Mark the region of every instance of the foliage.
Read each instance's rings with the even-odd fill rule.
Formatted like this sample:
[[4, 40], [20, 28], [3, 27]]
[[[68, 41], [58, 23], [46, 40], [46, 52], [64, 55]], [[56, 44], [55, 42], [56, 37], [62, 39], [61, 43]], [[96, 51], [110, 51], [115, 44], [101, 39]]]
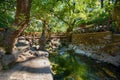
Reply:
[[8, 24], [12, 24], [14, 19], [15, 12], [14, 12], [16, 4], [16, 1], [14, 0], [1, 0], [0, 3], [0, 27], [6, 28], [6, 27], [10, 25]]
[[12, 24], [13, 22], [13, 17], [12, 19], [11, 15], [5, 14], [0, 13], [0, 28], [5, 28], [9, 26], [9, 24]]
[[[52, 66], [52, 68], [54, 72], [53, 73], [55, 76], [55, 78], [63, 78], [64, 76], [64, 79], [70, 79], [70, 77], [75, 78], [73, 79], [78, 80], [81, 78], [82, 79], [88, 78], [87, 77], [87, 66], [86, 68], [85, 64], [81, 64], [77, 61], [76, 60], [74, 55], [71, 55], [67, 53], [63, 54], [65, 55], [54, 55], [54, 57], [50, 58], [50, 59], [52, 63], [53, 68]], [[78, 78], [79, 78], [79, 79], [75, 79]]]
[[0, 12], [5, 13], [8, 11], [11, 11], [15, 9], [16, 4], [16, 0], [0, 0]]
[[[67, 31], [67, 28], [73, 28], [78, 27], [82, 24], [86, 25], [91, 24], [98, 24], [96, 25], [106, 24], [108, 19], [108, 11], [111, 10], [112, 10], [113, 6], [113, 2], [109, 7], [108, 5], [108, 1], [104, 1], [104, 6], [101, 10], [101, 4], [100, 0], [91, 0], [93, 1], [89, 0], [34, 0], [32, 4], [32, 8], [31, 13], [32, 13], [31, 17], [33, 17], [37, 20], [46, 20], [47, 22], [48, 27], [54, 32], [63, 32]], [[34, 24], [29, 30], [31, 29], [34, 31], [36, 30], [33, 30], [34, 28]], [[35, 23], [36, 26], [39, 23]]]
[[[30, 23], [30, 27], [29, 28], [27, 28], [27, 30], [25, 30], [29, 32], [29, 31], [41, 31], [41, 27], [40, 26], [42, 26], [42, 25], [39, 25], [39, 23], [38, 20], [46, 20], [47, 21], [47, 26], [48, 26], [48, 28], [51, 28], [51, 29], [53, 32], [64, 32], [67, 31], [67, 28], [75, 28], [75, 27], [79, 27], [81, 24], [86, 25], [87, 24], [88, 25], [88, 24], [98, 24], [99, 26], [100, 24], [106, 24], [107, 21], [108, 20], [108, 17], [109, 15], [108, 15], [108, 11], [110, 10], [111, 12], [112, 8], [113, 8], [113, 4], [114, 4], [114, 2], [111, 2], [110, 6], [108, 5], [108, 1], [106, 0], [104, 1], [104, 7], [101, 9], [101, 6], [100, 6], [101, 5], [101, 1], [100, 0], [33, 0], [33, 2], [32, 2], [32, 9], [31, 9], [31, 23]], [[6, 24], [6, 21], [9, 21], [7, 23], [11, 23], [13, 20], [14, 17], [13, 17], [15, 14], [14, 14], [15, 7], [14, 7], [16, 5], [16, 0], [13, 0], [11, 1], [11, 0], [2, 0], [0, 1], [1, 3], [0, 3], [0, 10], [2, 13], [0, 13], [2, 15], [0, 17], [1, 22], [0, 22], [0, 26], [4, 27], [3, 26], [6, 26], [7, 24]], [[7, 17], [5, 16], [6, 15], [10, 17]], [[10, 19], [10, 20], [6, 20], [6, 19]], [[3, 18], [3, 15], [4, 15], [4, 18]], [[3, 13], [5, 13], [5, 15]], [[35, 18], [33, 19], [33, 17]]]
[[42, 21], [37, 19], [33, 17], [32, 19], [31, 17], [30, 26], [26, 28], [28, 29], [25, 30], [25, 32], [41, 32], [41, 28], [43, 24], [42, 25]]

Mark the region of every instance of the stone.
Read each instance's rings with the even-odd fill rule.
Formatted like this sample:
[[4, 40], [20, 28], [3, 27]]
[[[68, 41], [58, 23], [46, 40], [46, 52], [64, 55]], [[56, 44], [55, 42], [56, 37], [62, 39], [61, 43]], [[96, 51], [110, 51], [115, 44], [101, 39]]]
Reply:
[[40, 47], [39, 45], [36, 45], [36, 46], [37, 51]]
[[25, 46], [27, 46], [31, 43], [24, 38], [26, 37], [22, 37], [22, 36], [18, 38], [16, 45], [18, 47]]
[[110, 40], [111, 39], [111, 35], [107, 35], [103, 38], [106, 39]]
[[25, 37], [21, 36], [17, 39], [20, 40], [25, 40]]
[[0, 51], [0, 59], [4, 56], [4, 52]]
[[46, 51], [38, 51], [38, 55], [40, 56], [49, 57], [49, 53]]
[[77, 48], [76, 50], [75, 48], [75, 53], [84, 55], [85, 53], [86, 52]]
[[0, 80], [53, 80], [53, 77], [50, 66], [50, 62], [49, 62], [48, 58], [41, 58], [37, 57], [37, 58], [29, 60], [19, 63], [18, 63], [11, 68], [11, 69], [4, 72], [1, 72], [0, 75]]
[[0, 64], [0, 69], [1, 71], [3, 67], [1, 61]]
[[16, 45], [17, 47], [24, 46], [28, 46], [29, 44], [29, 42], [27, 41], [19, 41]]
[[21, 62], [26, 60], [27, 58], [25, 56], [21, 55], [17, 57], [19, 58], [15, 61], [17, 62]]
[[2, 58], [2, 63], [4, 66], [8, 65], [13, 62], [15, 62], [15, 58], [14, 55], [4, 55]]
[[73, 49], [74, 46], [71, 44], [69, 44], [68, 47], [68, 49]]
[[56, 49], [61, 45], [60, 40], [61, 39], [54, 38], [50, 41], [49, 46], [52, 47], [54, 49]]
[[36, 49], [34, 50], [39, 50], [40, 48], [40, 46], [38, 45], [32, 45], [32, 48]]
[[[114, 56], [109, 53], [105, 53], [104, 51], [100, 51], [100, 55], [99, 53], [98, 55], [99, 52], [98, 52], [95, 50], [99, 50], [101, 46], [95, 46], [96, 48], [90, 46], [86, 46], [85, 48], [84, 44], [82, 47], [82, 45], [78, 46], [74, 45], [69, 45], [69, 50], [71, 46], [71, 50], [74, 50], [75, 53], [80, 55], [84, 55], [88, 57], [90, 57], [99, 61], [100, 61], [104, 62], [109, 63], [116, 66], [120, 66], [120, 54], [114, 53], [115, 55]], [[116, 47], [115, 49], [117, 49]]]

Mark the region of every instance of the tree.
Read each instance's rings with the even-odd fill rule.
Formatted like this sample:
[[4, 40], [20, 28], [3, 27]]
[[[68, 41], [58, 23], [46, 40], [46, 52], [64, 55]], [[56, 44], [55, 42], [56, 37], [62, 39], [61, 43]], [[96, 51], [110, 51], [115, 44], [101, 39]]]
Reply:
[[89, 0], [61, 0], [63, 1], [59, 1], [59, 3], [54, 11], [55, 15], [58, 19], [62, 21], [66, 24], [67, 24], [68, 28], [68, 30], [66, 31], [70, 32], [74, 29], [72, 28], [79, 26], [81, 24], [86, 24], [94, 18], [98, 16], [100, 14], [95, 15], [97, 12], [98, 14], [98, 10], [100, 13], [99, 9], [100, 10], [98, 6], [99, 4], [98, 5], [98, 0], [91, 0], [93, 1]]
[[0, 27], [2, 28], [6, 28], [10, 25], [8, 24], [12, 24], [14, 19], [13, 19], [12, 15], [13, 17], [13, 13], [11, 12], [15, 11], [16, 1], [17, 0], [0, 0]]
[[45, 0], [47, 1], [40, 0], [36, 0], [38, 1], [33, 1], [32, 10], [32, 17], [34, 17], [39, 20], [41, 20], [43, 25], [42, 26], [42, 33], [39, 39], [39, 43], [40, 47], [41, 50], [45, 50], [46, 38], [46, 31], [48, 27], [48, 24], [52, 16], [52, 11], [57, 1], [58, 0]]
[[16, 11], [15, 26], [12, 28], [7, 29], [5, 33], [3, 45], [4, 49], [5, 47], [6, 54], [11, 54], [13, 52], [13, 48], [17, 37], [23, 32], [26, 27], [28, 27], [29, 23], [30, 12], [31, 4], [32, 0], [17, 0], [17, 4], [16, 9], [17, 7]]
[[104, 4], [104, 0], [101, 0], [101, 8], [103, 8]]
[[114, 5], [113, 14], [113, 19], [115, 20], [116, 28], [117, 32], [120, 32], [120, 13], [119, 15], [120, 11], [120, 0], [116, 0]]

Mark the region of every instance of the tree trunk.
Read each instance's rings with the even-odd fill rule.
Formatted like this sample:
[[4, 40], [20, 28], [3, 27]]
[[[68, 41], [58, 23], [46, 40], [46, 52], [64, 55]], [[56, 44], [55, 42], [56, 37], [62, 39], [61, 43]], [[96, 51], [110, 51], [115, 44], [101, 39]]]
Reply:
[[117, 32], [120, 33], [120, 0], [116, 0], [114, 5], [113, 14], [113, 19], [115, 20], [116, 28]]
[[23, 24], [24, 21], [29, 21], [30, 16], [30, 12], [31, 4], [32, 0], [17, 0], [17, 7], [16, 5], [17, 8], [15, 18], [14, 25], [17, 26], [21, 26], [19, 25]]
[[42, 33], [40, 39], [39, 40], [40, 50], [45, 50], [46, 39], [46, 35], [47, 25], [46, 21], [44, 19], [43, 24]]
[[[107, 30], [111, 29], [110, 28], [111, 15], [111, 12], [109, 8], [108, 11], [108, 17], [107, 26]], [[108, 0], [108, 6], [110, 9], [110, 0]]]
[[103, 4], [104, 0], [101, 0], [101, 8], [103, 8], [104, 4], [104, 2]]
[[17, 0], [17, 8], [16, 12], [15, 21], [14, 25], [18, 27], [18, 29], [16, 30], [12, 30], [8, 29], [6, 32], [6, 35], [4, 41], [4, 46], [6, 53], [10, 54], [11, 53], [13, 52], [13, 48], [17, 37], [21, 34], [28, 25], [29, 24], [30, 12], [31, 4], [32, 0]]
[[68, 27], [66, 32], [68, 32], [68, 33], [73, 31], [73, 27], [70, 23], [69, 26], [70, 27]]

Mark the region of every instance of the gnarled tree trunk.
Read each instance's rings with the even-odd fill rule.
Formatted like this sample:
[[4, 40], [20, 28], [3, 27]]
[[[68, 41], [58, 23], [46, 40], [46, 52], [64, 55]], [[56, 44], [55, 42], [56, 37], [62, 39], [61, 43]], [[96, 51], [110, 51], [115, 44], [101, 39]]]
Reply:
[[5, 35], [4, 38], [5, 36], [4, 41], [4, 46], [6, 53], [8, 53], [9, 54], [13, 52], [14, 42], [15, 44], [16, 39], [24, 30], [29, 24], [30, 12], [31, 4], [32, 0], [17, 0], [17, 8], [16, 12], [15, 21], [14, 25], [18, 27], [18, 28], [13, 30], [9, 29], [7, 30]]

